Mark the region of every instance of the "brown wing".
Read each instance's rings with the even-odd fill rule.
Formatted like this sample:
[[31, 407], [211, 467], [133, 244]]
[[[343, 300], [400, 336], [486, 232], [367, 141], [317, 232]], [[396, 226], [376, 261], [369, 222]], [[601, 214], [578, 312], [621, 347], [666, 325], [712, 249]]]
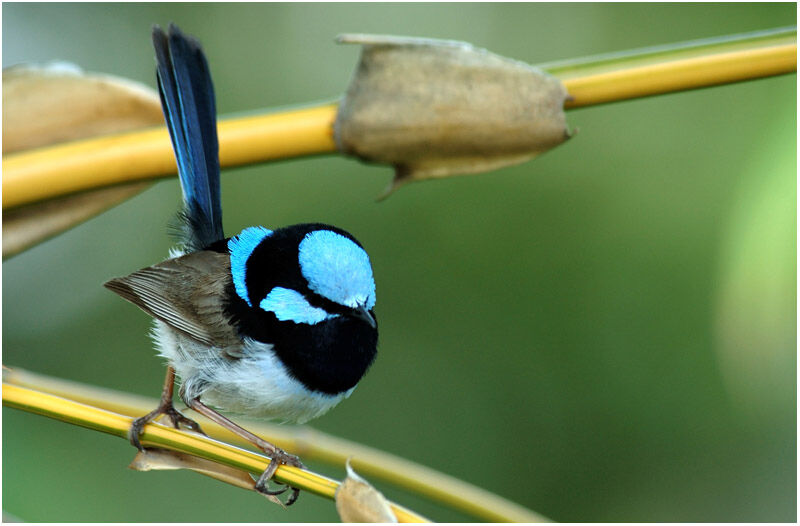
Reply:
[[224, 348], [240, 343], [235, 330], [228, 322], [223, 310], [223, 302], [226, 287], [230, 281], [230, 264], [228, 255], [209, 251], [199, 251], [162, 262], [135, 272], [127, 276], [109, 280], [104, 286], [136, 305], [147, 313], [196, 340], [205, 344]]

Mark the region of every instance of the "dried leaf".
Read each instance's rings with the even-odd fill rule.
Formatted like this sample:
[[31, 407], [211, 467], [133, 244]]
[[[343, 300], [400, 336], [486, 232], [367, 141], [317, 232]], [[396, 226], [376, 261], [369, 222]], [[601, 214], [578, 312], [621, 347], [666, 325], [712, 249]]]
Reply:
[[[3, 154], [107, 134], [132, 130], [164, 123], [158, 93], [145, 86], [126, 79], [104, 75], [83, 73], [77, 66], [66, 63], [53, 63], [42, 66], [34, 65], [18, 65], [3, 70]], [[3, 258], [9, 257], [82, 222], [149, 187], [149, 183], [133, 183], [112, 188], [101, 189], [10, 210], [3, 211]]]
[[396, 174], [390, 191], [409, 181], [486, 171], [531, 159], [570, 138], [562, 105], [568, 94], [559, 80], [532, 66], [497, 55], [463, 42], [368, 35], [345, 35], [338, 38], [339, 42], [363, 44], [363, 48], [358, 69], [339, 108], [334, 128], [334, 137], [339, 150], [367, 161], [387, 163], [395, 166]]
[[[241, 488], [255, 491], [255, 482], [249, 473], [205, 459], [179, 452], [163, 449], [150, 448], [138, 452], [129, 466], [130, 469], [141, 471], [188, 469]], [[283, 507], [283, 503], [275, 496], [264, 495], [269, 500]]]
[[355, 471], [351, 468], [349, 458], [346, 464], [347, 476], [335, 493], [336, 508], [342, 522], [394, 523], [398, 522], [385, 497], [364, 479], [355, 473]]
[[148, 188], [151, 183], [134, 183], [81, 193], [13, 209], [3, 212], [2, 235], [2, 255], [5, 259], [79, 224]]
[[205, 459], [179, 452], [162, 449], [149, 448], [142, 451], [138, 451], [128, 468], [140, 471], [189, 469], [201, 473], [244, 489], [254, 489], [255, 483], [249, 473]]
[[56, 62], [43, 65], [21, 64], [3, 70], [2, 146], [4, 155], [37, 147], [162, 124], [163, 120], [159, 97], [156, 91], [144, 85], [120, 77], [84, 72], [74, 64]]

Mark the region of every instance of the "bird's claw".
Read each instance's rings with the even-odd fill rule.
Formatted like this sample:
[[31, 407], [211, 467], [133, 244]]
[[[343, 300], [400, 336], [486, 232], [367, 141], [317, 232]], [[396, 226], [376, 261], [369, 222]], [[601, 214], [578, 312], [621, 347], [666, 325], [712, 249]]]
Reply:
[[173, 407], [170, 407], [165, 410], [163, 414], [167, 416], [175, 429], [180, 429], [182, 424], [187, 429], [197, 432], [203, 435], [207, 436], [200, 426], [197, 422], [185, 416]]
[[288, 454], [282, 450], [278, 449], [271, 453], [271, 459], [267, 468], [261, 475], [256, 482], [255, 487], [256, 491], [263, 494], [273, 496], [282, 494], [291, 489], [292, 491], [285, 503], [286, 507], [292, 505], [298, 498], [300, 491], [299, 489], [288, 485], [281, 485], [281, 488], [272, 491], [269, 487], [269, 482], [273, 477], [277, 469], [281, 465], [289, 465], [303, 469], [304, 465], [300, 461], [298, 457]]
[[128, 430], [127, 437], [130, 443], [140, 451], [145, 450], [140, 441], [140, 436], [143, 430], [143, 428], [150, 420], [146, 417], [150, 415], [145, 415], [147, 416], [135, 419]]
[[168, 405], [162, 405], [146, 415], [142, 417], [135, 419], [128, 430], [128, 438], [131, 444], [139, 450], [143, 452], [144, 448], [139, 440], [145, 426], [163, 415], [167, 417], [175, 429], [185, 428], [207, 436], [198, 423], [182, 414], [171, 403]]

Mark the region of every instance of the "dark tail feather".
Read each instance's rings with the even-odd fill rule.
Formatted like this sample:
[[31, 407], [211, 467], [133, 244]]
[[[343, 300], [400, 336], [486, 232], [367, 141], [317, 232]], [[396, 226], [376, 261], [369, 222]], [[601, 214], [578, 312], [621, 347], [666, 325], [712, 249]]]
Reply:
[[181, 215], [185, 225], [181, 239], [187, 250], [200, 250], [223, 238], [220, 187], [220, 174], [214, 91], [207, 62], [199, 43], [191, 37], [185, 35], [174, 25], [170, 23], [168, 35], [160, 27], [154, 26], [152, 35], [157, 59], [157, 77], [162, 107], [169, 130], [176, 157], [185, 206]]

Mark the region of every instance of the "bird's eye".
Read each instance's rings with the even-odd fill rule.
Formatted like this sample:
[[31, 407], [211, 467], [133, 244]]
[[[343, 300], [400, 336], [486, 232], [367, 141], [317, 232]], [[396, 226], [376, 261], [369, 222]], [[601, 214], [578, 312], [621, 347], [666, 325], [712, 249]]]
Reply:
[[275, 287], [270, 292], [259, 304], [260, 308], [268, 312], [272, 312], [279, 321], [292, 321], [296, 323], [315, 324], [323, 321], [327, 319], [338, 317], [338, 314], [331, 314], [321, 308], [315, 307], [309, 304], [305, 297], [300, 293], [294, 290], [281, 287]]

